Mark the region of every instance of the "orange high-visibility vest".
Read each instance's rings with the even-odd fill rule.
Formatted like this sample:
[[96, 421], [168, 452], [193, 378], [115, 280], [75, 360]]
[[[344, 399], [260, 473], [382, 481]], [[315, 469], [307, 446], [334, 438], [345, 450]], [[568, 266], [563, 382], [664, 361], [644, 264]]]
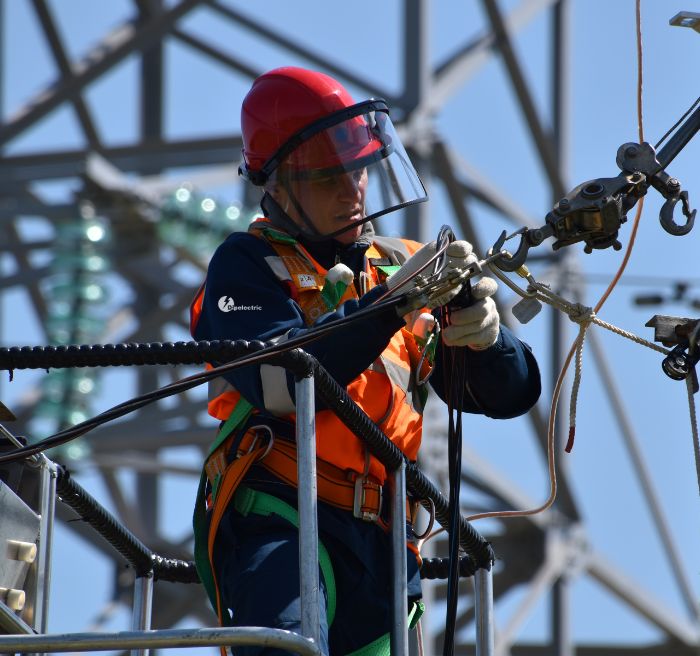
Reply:
[[[413, 335], [409, 330], [403, 328], [396, 332], [379, 358], [347, 386], [347, 393], [410, 460], [416, 460], [422, 433], [422, 413], [426, 392], [418, 388], [414, 372], [420, 361], [420, 351]], [[269, 243], [277, 255], [265, 258], [272, 270], [301, 308], [307, 325], [312, 325], [321, 315], [330, 311], [321, 295], [327, 271], [292, 237], [270, 226], [269, 220], [260, 218], [250, 226], [249, 232]], [[329, 410], [320, 410], [316, 415], [317, 457], [342, 469], [373, 476], [381, 484], [387, 476], [383, 465], [371, 456], [368, 471], [364, 444]], [[366, 291], [380, 283], [380, 274], [371, 259], [389, 259], [393, 265], [401, 264], [421, 246], [418, 242], [395, 238], [375, 237], [366, 254]], [[221, 376], [210, 382], [208, 412], [217, 419], [226, 420], [240, 400], [240, 393]], [[205, 288], [203, 284], [191, 306], [191, 328], [193, 333], [201, 312]], [[354, 285], [349, 285], [339, 303], [358, 298]], [[292, 413], [283, 417], [293, 422], [296, 415]]]

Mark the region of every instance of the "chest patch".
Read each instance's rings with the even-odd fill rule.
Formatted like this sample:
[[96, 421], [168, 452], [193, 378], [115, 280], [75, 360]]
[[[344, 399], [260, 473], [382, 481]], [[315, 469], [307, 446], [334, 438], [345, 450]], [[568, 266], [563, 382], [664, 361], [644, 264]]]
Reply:
[[299, 288], [318, 288], [318, 285], [315, 276], [309, 274], [305, 274], [301, 273], [296, 275], [297, 280]]

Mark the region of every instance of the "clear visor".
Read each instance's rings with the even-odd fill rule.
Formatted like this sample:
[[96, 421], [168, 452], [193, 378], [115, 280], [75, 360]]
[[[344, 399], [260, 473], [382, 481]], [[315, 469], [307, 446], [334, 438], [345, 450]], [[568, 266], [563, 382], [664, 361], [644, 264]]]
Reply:
[[[337, 122], [324, 121], [322, 126], [282, 158], [271, 177], [287, 201], [284, 205], [287, 213], [309, 237], [328, 239], [350, 232], [356, 238], [362, 225], [368, 221], [406, 206], [427, 200], [427, 194], [403, 146], [383, 104], [378, 101], [367, 101], [344, 111]], [[355, 108], [358, 112], [348, 116]]]

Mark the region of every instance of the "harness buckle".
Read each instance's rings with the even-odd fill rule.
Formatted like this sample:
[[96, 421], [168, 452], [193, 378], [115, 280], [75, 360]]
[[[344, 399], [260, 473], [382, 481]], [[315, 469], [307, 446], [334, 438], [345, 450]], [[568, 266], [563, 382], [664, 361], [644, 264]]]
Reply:
[[354, 484], [353, 515], [357, 518], [369, 522], [375, 522], [379, 519], [382, 505], [383, 495], [383, 490], [381, 485], [377, 485], [378, 502], [377, 511], [373, 512], [366, 510], [362, 510], [366, 500], [366, 492], [365, 485], [367, 481], [367, 477], [363, 475], [355, 477]]

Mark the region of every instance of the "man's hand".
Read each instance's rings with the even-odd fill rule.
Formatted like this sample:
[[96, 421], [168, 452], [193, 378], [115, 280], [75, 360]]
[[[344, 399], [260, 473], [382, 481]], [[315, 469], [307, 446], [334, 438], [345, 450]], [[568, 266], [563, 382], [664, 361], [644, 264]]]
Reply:
[[[463, 271], [477, 260], [471, 244], [464, 240], [457, 240], [450, 243], [446, 250], [447, 261], [441, 273], [441, 278], [447, 280], [452, 272], [456, 270]], [[430, 296], [426, 306], [430, 309], [445, 305], [455, 297], [456, 297], [463, 285], [457, 285], [457, 286], [436, 296]]]
[[474, 303], [468, 307], [450, 312], [449, 325], [442, 329], [442, 341], [448, 346], [467, 346], [474, 350], [482, 350], [488, 348], [494, 344], [498, 338], [500, 323], [499, 315], [494, 301], [491, 297], [495, 294], [497, 287], [496, 281], [488, 277], [483, 277], [472, 287], [471, 291]]
[[[425, 245], [415, 253], [403, 264], [399, 270], [387, 279], [387, 286], [390, 292], [396, 290], [396, 295], [411, 291], [415, 286], [416, 282], [414, 276], [419, 275], [424, 278], [431, 277], [434, 263], [426, 264], [435, 254], [437, 244], [433, 241]], [[470, 243], [463, 240], [450, 242], [446, 250], [446, 263], [438, 278], [447, 282], [455, 270], [463, 271], [477, 260]], [[458, 294], [462, 285], [458, 284], [452, 288], [442, 291], [438, 296], [430, 296], [426, 299], [421, 300], [419, 305], [414, 305], [410, 307], [403, 307], [398, 312], [405, 313], [420, 306], [432, 309], [446, 304]]]

